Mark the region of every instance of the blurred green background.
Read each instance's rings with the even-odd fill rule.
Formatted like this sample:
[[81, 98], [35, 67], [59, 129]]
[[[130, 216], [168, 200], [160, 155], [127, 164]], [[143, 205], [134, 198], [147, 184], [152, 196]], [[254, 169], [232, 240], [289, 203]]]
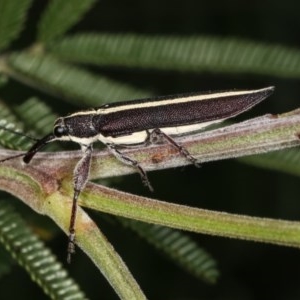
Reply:
[[[300, 250], [296, 249], [194, 234], [190, 234], [194, 240], [204, 247], [217, 259], [221, 274], [217, 285], [210, 286], [196, 279], [175, 266], [134, 234], [121, 228], [112, 226], [92, 211], [101, 228], [123, 258], [149, 299], [193, 300], [198, 299], [300, 299]], [[300, 2], [288, 0], [258, 1], [204, 1], [188, 0], [184, 1], [104, 0], [98, 2], [80, 23], [73, 27], [70, 33], [86, 32], [137, 33], [153, 35], [210, 35], [222, 37], [234, 37], [268, 43], [274, 43], [299, 48], [300, 40], [300, 20], [299, 16]], [[122, 190], [163, 200], [202, 208], [254, 216], [298, 220], [300, 215], [299, 186], [299, 177], [258, 168], [232, 160], [219, 162], [207, 163], [200, 168], [188, 167], [149, 173], [149, 178], [156, 191], [153, 195], [145, 190], [136, 174], [112, 181], [111, 186]], [[241, 88], [256, 88], [272, 85], [276, 86], [276, 92], [271, 98], [249, 112], [238, 118], [240, 120], [266, 113], [280, 113], [300, 107], [300, 87], [298, 79], [293, 79], [259, 75], [177, 72], [103, 67], [101, 68], [89, 67], [95, 73], [100, 72], [112, 78], [152, 91], [158, 95], [205, 90]], [[86, 257], [79, 249], [72, 265], [67, 267], [90, 299], [117, 299], [115, 293]], [[13, 272], [0, 279], [0, 299], [48, 299], [41, 290], [34, 284], [24, 270], [16, 266]], [[60, 104], [57, 98], [20, 86], [17, 93], [11, 86], [5, 89], [5, 96], [18, 98], [21, 88], [23, 98], [33, 95], [41, 96], [53, 109], [64, 114], [79, 109], [71, 104]], [[14, 42], [14, 46], [21, 49], [34, 39], [37, 22], [48, 1], [34, 1], [27, 26], [21, 38]], [[64, 263], [65, 255], [66, 237], [61, 233], [47, 244]], [[40, 222], [47, 222], [52, 225], [51, 221], [45, 221], [43, 217], [37, 216]], [[28, 209], [20, 206], [20, 211]]]

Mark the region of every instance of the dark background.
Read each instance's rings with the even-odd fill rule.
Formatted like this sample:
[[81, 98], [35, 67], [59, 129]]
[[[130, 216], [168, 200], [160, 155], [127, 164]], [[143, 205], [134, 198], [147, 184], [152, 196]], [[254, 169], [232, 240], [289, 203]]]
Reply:
[[[221, 273], [220, 281], [214, 287], [203, 283], [181, 270], [166, 259], [133, 233], [107, 223], [100, 217], [93, 213], [99, 221], [99, 225], [125, 261], [149, 299], [300, 299], [300, 250], [296, 249], [197, 234], [190, 234], [197, 242], [208, 250], [218, 260]], [[190, 0], [182, 1], [134, 0], [128, 1], [114, 0], [106, 1], [102, 0], [94, 7], [79, 24], [72, 29], [72, 33], [87, 31], [102, 32], [130, 32], [148, 34], [189, 35], [209, 35], [234, 37], [284, 45], [299, 48], [300, 36], [299, 1], [202, 1]], [[155, 189], [154, 198], [209, 209], [253, 216], [298, 220], [300, 215], [299, 190], [299, 178], [288, 175], [244, 165], [234, 160], [228, 160], [221, 162], [207, 163], [199, 169], [188, 167], [150, 173], [149, 177]], [[98, 70], [113, 78], [149, 89], [160, 95], [192, 91], [234, 88], [255, 88], [271, 85], [276, 85], [276, 94], [252, 111], [243, 115], [240, 119], [261, 114], [283, 112], [299, 107], [300, 91], [299, 81], [259, 75], [230, 75], [207, 73], [185, 73], [145, 70], [105, 69]], [[79, 250], [72, 265], [67, 267], [80, 284], [90, 299], [118, 299], [109, 285], [83, 254]], [[3, 299], [31, 299], [47, 299], [21, 268], [15, 267], [15, 271], [0, 281], [0, 294], [4, 295]], [[46, 4], [36, 0], [31, 11], [30, 22], [20, 42], [20, 46], [28, 44], [34, 37], [37, 21]], [[111, 185], [117, 188], [146, 196], [152, 196], [143, 188], [138, 175], [127, 176]], [[65, 261], [66, 236], [61, 234], [49, 245], [62, 261]], [[55, 107], [57, 99], [45, 97], [51, 106]], [[77, 108], [69, 106], [70, 112]], [[31, 296], [26, 298], [25, 293]]]

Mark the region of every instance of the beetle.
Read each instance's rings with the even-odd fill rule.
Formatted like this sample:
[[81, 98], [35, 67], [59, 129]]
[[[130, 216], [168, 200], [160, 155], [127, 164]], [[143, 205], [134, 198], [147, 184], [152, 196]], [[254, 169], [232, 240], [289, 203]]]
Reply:
[[71, 256], [75, 251], [75, 226], [77, 207], [77, 201], [88, 180], [93, 148], [93, 143], [100, 141], [107, 146], [109, 150], [118, 160], [127, 165], [134, 167], [140, 173], [142, 181], [149, 189], [153, 190], [146, 173], [138, 161], [124, 155], [120, 149], [124, 147], [139, 147], [162, 141], [166, 141], [176, 148], [180, 154], [192, 163], [197, 166], [197, 160], [183, 147], [176, 142], [173, 137], [183, 135], [192, 134], [212, 124], [217, 123], [246, 111], [266, 98], [273, 93], [274, 87], [270, 86], [265, 88], [253, 90], [240, 90], [200, 93], [193, 93], [126, 101], [103, 105], [98, 108], [85, 111], [80, 111], [57, 119], [54, 124], [53, 131], [35, 143], [26, 153], [4, 159], [1, 162], [23, 155], [23, 161], [28, 164], [37, 152], [47, 144], [54, 141], [71, 141], [79, 144], [84, 154], [74, 169], [74, 188], [72, 208], [69, 230], [68, 252], [67, 261], [71, 262]]

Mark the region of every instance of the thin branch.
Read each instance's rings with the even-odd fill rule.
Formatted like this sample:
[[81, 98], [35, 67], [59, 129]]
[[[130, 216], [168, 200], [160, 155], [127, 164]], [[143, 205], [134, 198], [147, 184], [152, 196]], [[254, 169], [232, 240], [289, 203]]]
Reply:
[[133, 195], [90, 183], [81, 198], [80, 205], [104, 212], [146, 222], [194, 232], [220, 236], [261, 242], [293, 247], [300, 248], [300, 222], [265, 218], [252, 217], [228, 213], [195, 208], [156, 200], [144, 197]]
[[[270, 114], [252, 119], [239, 123], [217, 129], [175, 139], [176, 141], [187, 149], [192, 155], [198, 159], [200, 163], [263, 153], [292, 147], [300, 145], [300, 108], [288, 113], [277, 115]], [[144, 168], [149, 171], [177, 167], [191, 163], [178, 154], [177, 150], [168, 144], [161, 144], [146, 147], [127, 149], [123, 149], [122, 152], [139, 161]], [[43, 153], [38, 153], [33, 160], [30, 165], [39, 171], [43, 171], [47, 170], [47, 174], [61, 178], [71, 174], [76, 164], [82, 155], [80, 151], [63, 151], [65, 152]], [[134, 169], [119, 162], [106, 150], [102, 151], [94, 151], [93, 159], [93, 163], [90, 176], [91, 179], [112, 177], [135, 173]], [[17, 151], [0, 150], [0, 159], [17, 154]], [[17, 168], [20, 168], [20, 160], [13, 160], [7, 163]]]

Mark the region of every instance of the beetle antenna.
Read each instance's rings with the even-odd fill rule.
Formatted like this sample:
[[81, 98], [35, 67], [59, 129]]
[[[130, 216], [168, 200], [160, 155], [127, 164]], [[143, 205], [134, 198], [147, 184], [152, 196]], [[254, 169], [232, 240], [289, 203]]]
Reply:
[[37, 142], [39, 140], [35, 138], [22, 132], [17, 131], [6, 127], [1, 125], [0, 124], [0, 129], [2, 129], [11, 133], [21, 136], [25, 137], [33, 141]]
[[23, 161], [27, 164], [28, 164], [36, 153], [48, 143], [53, 141], [57, 138], [51, 133], [50, 133], [43, 138], [36, 141], [36, 142], [24, 155]]
[[4, 130], [17, 135], [25, 137], [32, 140], [36, 142], [30, 149], [26, 152], [8, 157], [1, 160], [0, 159], [0, 163], [16, 158], [24, 156], [23, 160], [25, 163], [29, 163], [35, 154], [49, 142], [54, 140], [56, 138], [55, 137], [52, 133], [48, 135], [41, 139], [37, 139], [24, 133], [20, 132], [14, 130], [1, 125], [0, 124], [0, 129]]
[[10, 160], [20, 157], [27, 155], [26, 154], [26, 152], [25, 152], [23, 153], [22, 153], [8, 157], [4, 159], [0, 160], [0, 163]]

